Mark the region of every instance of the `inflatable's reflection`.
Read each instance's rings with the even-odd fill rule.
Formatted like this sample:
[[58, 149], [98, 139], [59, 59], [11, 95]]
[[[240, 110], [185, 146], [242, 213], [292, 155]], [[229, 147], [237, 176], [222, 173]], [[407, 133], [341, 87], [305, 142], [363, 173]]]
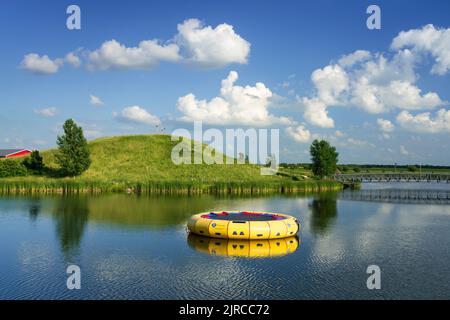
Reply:
[[245, 240], [223, 239], [204, 237], [190, 233], [187, 240], [190, 247], [197, 251], [211, 255], [234, 257], [255, 258], [259, 258], [283, 256], [295, 252], [300, 244], [300, 239], [296, 236], [282, 239], [260, 240]]

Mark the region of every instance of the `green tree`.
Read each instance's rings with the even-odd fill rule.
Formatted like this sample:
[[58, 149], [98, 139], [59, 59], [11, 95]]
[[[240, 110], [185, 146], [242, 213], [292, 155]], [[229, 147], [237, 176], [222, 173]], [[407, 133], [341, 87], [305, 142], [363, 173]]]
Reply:
[[29, 170], [33, 172], [38, 174], [42, 173], [44, 169], [44, 165], [42, 156], [40, 155], [39, 151], [36, 150], [31, 153], [30, 157], [25, 158], [22, 163]]
[[312, 170], [315, 175], [321, 178], [333, 175], [335, 173], [338, 160], [338, 153], [335, 147], [331, 146], [328, 142], [324, 140], [318, 141], [319, 140], [314, 140], [310, 147], [310, 151], [312, 162]]
[[82, 128], [77, 125], [71, 118], [63, 124], [64, 135], [57, 137], [58, 152], [56, 155], [56, 161], [61, 166], [62, 174], [70, 176], [76, 176], [81, 174], [88, 169], [91, 163], [90, 152], [88, 148], [87, 141], [84, 136]]

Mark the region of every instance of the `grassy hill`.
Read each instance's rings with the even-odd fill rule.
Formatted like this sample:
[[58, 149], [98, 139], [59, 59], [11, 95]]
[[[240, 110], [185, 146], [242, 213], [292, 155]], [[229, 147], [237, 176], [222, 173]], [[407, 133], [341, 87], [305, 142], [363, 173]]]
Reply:
[[[261, 176], [260, 167], [253, 164], [187, 164], [175, 165], [171, 159], [171, 151], [178, 141], [171, 141], [171, 135], [138, 135], [103, 138], [89, 142], [92, 163], [89, 169], [79, 177], [73, 178], [58, 178], [35, 176], [0, 179], [0, 192], [68, 192], [72, 191], [79, 192], [126, 191], [147, 192], [151, 193], [158, 192], [170, 193], [175, 192], [245, 192], [261, 192], [273, 190], [284, 192], [288, 190], [314, 190], [324, 187], [336, 187], [336, 184], [329, 182], [306, 181], [300, 182], [285, 176]], [[45, 165], [56, 170], [55, 156], [56, 150], [49, 150], [42, 152]]]
[[[227, 165], [187, 164], [175, 165], [171, 159], [171, 150], [178, 142], [172, 142], [170, 135], [139, 135], [137, 136], [127, 136], [103, 138], [95, 140], [88, 144], [91, 152], [92, 166], [80, 177], [102, 181], [114, 179], [114, 180], [140, 182], [149, 180], [156, 181], [175, 181], [184, 182], [193, 180], [206, 182], [239, 181], [252, 181], [261, 177], [259, 173], [259, 167], [255, 165]], [[43, 152], [44, 162], [51, 166], [56, 167], [54, 160], [55, 150]]]

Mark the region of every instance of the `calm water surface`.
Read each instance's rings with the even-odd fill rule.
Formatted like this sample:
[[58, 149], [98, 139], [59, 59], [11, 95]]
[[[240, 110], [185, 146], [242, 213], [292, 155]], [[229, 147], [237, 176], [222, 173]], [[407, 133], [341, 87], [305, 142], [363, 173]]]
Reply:
[[[433, 186], [430, 193], [430, 185], [389, 185], [375, 184], [365, 186], [361, 191], [289, 197], [229, 198], [207, 196], [197, 197], [142, 197], [121, 195], [53, 197], [0, 197], [0, 299], [233, 299], [408, 298], [450, 298], [450, 199], [448, 185]], [[186, 219], [191, 215], [203, 211], [233, 209], [274, 211], [295, 215], [303, 225], [298, 237], [290, 246], [283, 244], [275, 252], [273, 244], [242, 243], [243, 252], [258, 258], [233, 256], [233, 244], [188, 237], [185, 228]], [[67, 290], [65, 269], [72, 264], [80, 266], [82, 274], [82, 290]], [[382, 290], [368, 290], [366, 268], [372, 264], [380, 266], [382, 273]]]

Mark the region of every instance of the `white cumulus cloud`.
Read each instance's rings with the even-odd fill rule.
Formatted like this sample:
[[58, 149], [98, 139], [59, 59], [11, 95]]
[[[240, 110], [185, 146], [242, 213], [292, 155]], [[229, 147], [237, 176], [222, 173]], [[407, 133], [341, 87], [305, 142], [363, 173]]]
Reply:
[[435, 62], [431, 70], [432, 73], [442, 75], [446, 74], [450, 69], [450, 28], [443, 29], [437, 28], [431, 24], [429, 24], [419, 29], [415, 29], [400, 32], [393, 40], [391, 46], [392, 49], [397, 50], [407, 47], [415, 51], [429, 54], [434, 58]]
[[436, 92], [424, 92], [416, 85], [417, 77], [415, 70], [420, 60], [415, 53], [408, 49], [404, 49], [395, 53], [389, 58], [382, 54], [371, 54], [366, 51], [359, 50], [340, 59], [338, 64], [331, 64], [315, 70], [310, 76], [316, 93], [309, 97], [299, 97], [299, 101], [304, 110], [304, 117], [307, 122], [314, 125], [327, 128], [334, 126], [334, 122], [327, 112], [329, 107], [343, 106], [359, 108], [369, 113], [376, 114], [388, 112], [396, 109], [409, 110], [418, 110], [431, 109], [441, 106], [445, 103]]
[[234, 26], [224, 23], [218, 25], [214, 28], [211, 26], [205, 26], [197, 19], [189, 19], [178, 25], [178, 33], [175, 37], [175, 41], [187, 54], [187, 60], [200, 65], [208, 67], [221, 67], [233, 63], [243, 64], [247, 63], [250, 50], [250, 43], [244, 39], [234, 31]]
[[36, 109], [34, 111], [35, 113], [42, 116], [47, 117], [54, 117], [57, 113], [57, 109], [54, 107], [48, 107], [50, 108]]
[[190, 93], [178, 99], [178, 109], [184, 114], [179, 120], [186, 121], [202, 121], [208, 124], [222, 125], [229, 124], [234, 124], [260, 126], [275, 124], [290, 124], [291, 120], [285, 117], [277, 117], [269, 113], [269, 107], [272, 91], [259, 81], [255, 86], [239, 86], [234, 84], [238, 78], [238, 73], [232, 70], [226, 79], [222, 80], [220, 95], [209, 100], [198, 100], [194, 94]]
[[65, 57], [65, 62], [77, 68], [78, 67], [82, 64], [81, 59], [73, 52], [69, 52]]
[[334, 128], [334, 121], [328, 114], [327, 105], [321, 100], [317, 98], [310, 99], [305, 97], [300, 100], [304, 107], [304, 119], [309, 123], [316, 126], [324, 128]]
[[154, 39], [141, 41], [136, 47], [128, 47], [114, 39], [105, 42], [97, 49], [89, 53], [88, 57], [90, 69], [95, 70], [122, 69], [151, 69], [163, 61], [175, 63], [180, 62], [185, 62], [204, 67], [222, 67], [232, 63], [247, 64], [251, 44], [235, 32], [233, 26], [225, 23], [220, 24], [215, 27], [203, 25], [199, 19], [189, 19], [177, 25], [178, 32], [173, 38], [165, 42]]
[[311, 79], [314, 84], [317, 91], [317, 95], [320, 100], [329, 105], [333, 105], [338, 103], [338, 99], [341, 93], [348, 89], [349, 81], [347, 73], [338, 65], [329, 65], [324, 68], [315, 70], [311, 75]]
[[311, 139], [311, 134], [309, 130], [304, 127], [306, 126], [300, 125], [296, 127], [287, 127], [285, 130], [286, 134], [296, 141], [302, 143], [306, 143], [310, 141]]
[[347, 92], [346, 92], [348, 99], [347, 103], [351, 106], [358, 107], [369, 113], [374, 114], [388, 112], [394, 109], [406, 109], [411, 110], [430, 109], [441, 105], [444, 103], [440, 98], [438, 94], [434, 92], [429, 92], [423, 93], [421, 89], [415, 85], [417, 78], [415, 70], [417, 59], [411, 51], [406, 49], [396, 53], [390, 60], [383, 55], [380, 55], [365, 62], [359, 67], [346, 70], [351, 78], [351, 83]]
[[[140, 41], [136, 46], [128, 46], [114, 39], [103, 42], [97, 49], [85, 51], [87, 66], [90, 70], [110, 70], [135, 69], [144, 70], [153, 68], [161, 62], [184, 63], [202, 67], [215, 68], [223, 67], [233, 63], [247, 64], [250, 52], [251, 44], [237, 33], [232, 25], [225, 23], [220, 24], [214, 27], [205, 25], [198, 19], [188, 19], [177, 25], [178, 32], [170, 39], [163, 41], [156, 39]], [[78, 68], [82, 63], [81, 59], [77, 54], [81, 49], [76, 51], [68, 53], [65, 57], [52, 60], [46, 55], [41, 56], [35, 53], [25, 55], [21, 64], [23, 69], [39, 74], [55, 74], [63, 64], [68, 64]]]
[[104, 105], [103, 101], [100, 98], [96, 96], [91, 94], [90, 97], [90, 104], [94, 106], [102, 106]]
[[395, 108], [414, 110], [423, 109], [428, 109], [436, 107], [444, 103], [435, 92], [429, 92], [425, 94], [421, 94], [421, 89], [411, 83], [404, 81], [394, 80], [390, 82], [388, 86], [380, 86], [378, 89], [379, 97], [386, 108], [390, 109]]
[[344, 56], [340, 58], [338, 62], [340, 66], [346, 67], [350, 67], [357, 63], [367, 60], [371, 57], [371, 53], [369, 51], [363, 50], [356, 50], [356, 51], [350, 54]]
[[440, 109], [433, 115], [429, 112], [422, 113], [414, 115], [407, 111], [403, 111], [399, 113], [397, 117], [397, 121], [399, 125], [408, 130], [417, 132], [436, 133], [450, 132], [450, 110]]
[[113, 114], [116, 118], [122, 121], [141, 124], [154, 125], [159, 125], [161, 122], [157, 116], [153, 115], [145, 109], [138, 106], [131, 106], [125, 108], [118, 114]]
[[32, 53], [25, 55], [21, 63], [20, 67], [25, 70], [31, 72], [35, 74], [48, 75], [53, 74], [58, 72], [61, 67], [65, 64], [69, 64], [75, 67], [79, 67], [81, 64], [81, 59], [73, 52], [69, 52], [64, 58], [60, 58], [52, 59], [45, 55], [40, 56], [40, 54]]
[[57, 73], [63, 62], [61, 59], [56, 59], [52, 60], [46, 55], [41, 56], [35, 53], [31, 53], [24, 56], [24, 58], [21, 63], [21, 68], [36, 74], [41, 74], [45, 75]]
[[94, 51], [89, 54], [89, 68], [102, 70], [113, 69], [148, 69], [154, 67], [161, 61], [169, 61], [174, 62], [180, 60], [179, 51], [179, 47], [175, 44], [162, 45], [156, 40], [147, 40], [141, 41], [137, 47], [127, 47], [124, 45], [113, 39], [103, 43], [100, 48]]
[[394, 124], [389, 120], [383, 119], [382, 118], [378, 118], [377, 121], [378, 127], [379, 125], [380, 130], [386, 133], [392, 132], [395, 128]]

